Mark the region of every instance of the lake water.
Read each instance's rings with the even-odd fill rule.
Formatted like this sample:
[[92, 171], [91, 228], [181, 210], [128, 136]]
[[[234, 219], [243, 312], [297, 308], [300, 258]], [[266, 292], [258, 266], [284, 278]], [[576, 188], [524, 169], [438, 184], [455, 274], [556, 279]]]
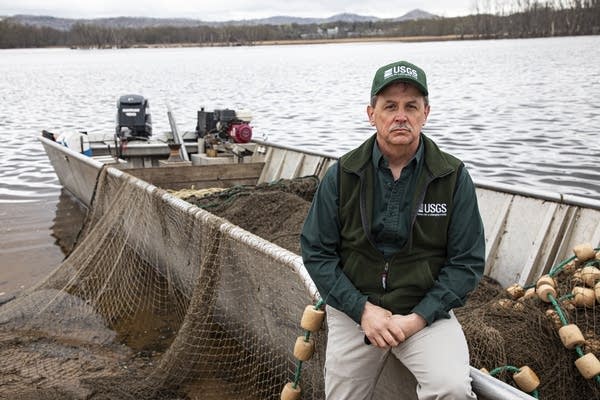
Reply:
[[420, 65], [428, 74], [432, 110], [424, 132], [437, 140], [441, 147], [463, 159], [475, 179], [483, 179], [548, 191], [600, 199], [600, 36], [537, 39], [411, 43], [392, 42], [248, 47], [95, 50], [45, 49], [0, 50], [0, 203], [25, 202], [58, 197], [60, 186], [37, 138], [43, 128], [53, 131], [84, 130], [92, 134], [110, 137], [114, 131], [116, 100], [121, 94], [138, 93], [149, 97], [155, 133], [168, 131], [167, 106], [171, 106], [181, 130], [194, 130], [197, 109], [203, 106], [208, 110], [226, 108], [251, 110], [255, 137], [339, 155], [359, 144], [374, 131], [367, 121], [366, 111], [372, 75], [377, 67], [394, 60], [405, 59]]

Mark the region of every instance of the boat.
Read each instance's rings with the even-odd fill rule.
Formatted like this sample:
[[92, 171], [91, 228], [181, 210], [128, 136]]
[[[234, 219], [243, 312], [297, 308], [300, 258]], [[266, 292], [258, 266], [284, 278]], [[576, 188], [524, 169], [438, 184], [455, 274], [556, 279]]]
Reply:
[[[210, 358], [225, 343], [236, 342], [245, 352], [250, 347], [259, 347], [260, 351], [247, 356], [259, 364], [250, 379], [239, 366], [227, 372], [208, 370], [220, 380], [243, 382], [245, 386], [259, 387], [248, 397], [235, 393], [236, 398], [276, 398], [272, 394], [285, 384], [284, 376], [298, 380], [301, 372], [303, 398], [322, 398], [325, 328], [313, 333], [313, 338], [320, 343], [311, 362], [298, 363], [292, 350], [295, 337], [303, 332], [299, 325], [300, 315], [307, 304], [318, 304], [320, 296], [303, 265], [301, 257], [173, 196], [169, 191], [185, 188], [230, 188], [239, 185], [254, 185], [311, 176], [321, 177], [336, 160], [335, 156], [256, 140], [221, 141], [207, 152], [209, 137], [198, 135], [198, 140], [186, 141], [179, 134], [173, 116], [168, 112], [173, 138], [168, 142], [151, 140], [144, 128], [127, 130], [118, 125], [114, 139], [95, 141], [78, 135], [80, 148], [57, 139], [59, 135], [44, 131], [39, 138], [63, 188], [92, 212], [89, 226], [104, 225], [104, 237], [114, 234], [112, 224], [104, 221], [120, 205], [119, 234], [126, 237], [117, 258], [121, 259], [124, 247], [145, 255], [144, 262], [160, 276], [169, 276], [169, 288], [189, 299], [202, 299], [199, 304], [190, 304], [187, 314], [210, 309], [210, 326], [219, 328], [205, 335], [204, 341], [219, 337], [225, 341], [200, 356]], [[573, 247], [581, 243], [600, 244], [600, 201], [571, 195], [549, 193], [476, 180], [477, 195], [486, 233], [486, 275], [504, 287], [516, 284], [525, 286], [546, 274], [556, 265], [571, 256]], [[179, 332], [160, 359], [160, 370], [166, 379], [188, 384], [180, 375], [183, 368], [205, 371], [206, 361], [184, 357], [196, 344], [189, 336], [201, 326], [186, 315], [180, 318]], [[472, 367], [473, 389], [482, 400], [531, 399], [532, 395]], [[391, 394], [415, 398], [414, 392], [402, 392], [396, 382], [415, 379], [400, 363], [391, 358], [384, 369], [374, 398], [390, 398]], [[69, 284], [66, 271], [76, 268], [70, 263], [66, 267], [58, 270], [50, 279], [56, 287]], [[144, 100], [134, 96], [123, 96], [118, 109], [144, 108]], [[220, 256], [223, 247], [228, 249], [227, 262], [216, 272], [210, 269], [207, 261]], [[210, 123], [216, 115], [200, 110], [198, 120]], [[78, 260], [85, 259], [85, 239], [76, 249]], [[221, 281], [242, 281], [231, 291]], [[147, 128], [150, 122], [142, 115], [133, 115]], [[209, 240], [217, 236], [221, 239], [217, 247]], [[271, 364], [277, 364], [276, 370], [262, 370]], [[147, 212], [136, 214], [136, 209], [149, 207]], [[224, 111], [220, 117], [232, 119], [230, 113]], [[202, 247], [200, 252], [191, 252], [190, 247]], [[111, 270], [106, 280], [118, 272]], [[121, 197], [124, 189], [129, 197]], [[196, 132], [203, 128], [199, 122]]]

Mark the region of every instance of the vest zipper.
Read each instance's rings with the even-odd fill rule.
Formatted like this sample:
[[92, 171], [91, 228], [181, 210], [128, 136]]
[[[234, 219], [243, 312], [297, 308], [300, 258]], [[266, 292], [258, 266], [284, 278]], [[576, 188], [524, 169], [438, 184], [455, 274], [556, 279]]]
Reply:
[[388, 290], [387, 289], [387, 280], [389, 268], [389, 263], [387, 260], [385, 263], [384, 270], [382, 273], [381, 278], [382, 286], [384, 291]]

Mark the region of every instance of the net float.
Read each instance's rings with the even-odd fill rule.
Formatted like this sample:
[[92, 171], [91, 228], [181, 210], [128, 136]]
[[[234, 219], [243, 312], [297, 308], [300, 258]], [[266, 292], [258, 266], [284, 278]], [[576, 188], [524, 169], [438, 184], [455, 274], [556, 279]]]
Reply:
[[594, 290], [586, 287], [577, 286], [573, 288], [572, 293], [574, 296], [574, 302], [576, 306], [581, 307], [586, 307], [590, 308], [594, 306], [596, 298], [595, 299], [595, 294]]
[[298, 385], [296, 385], [295, 389], [293, 383], [289, 382], [288, 382], [284, 387], [282, 391], [280, 399], [283, 400], [296, 400], [300, 399], [301, 391], [301, 387]]
[[315, 309], [313, 305], [307, 305], [302, 316], [300, 325], [304, 329], [311, 332], [317, 332], [321, 327], [325, 314], [324, 310]]
[[295, 342], [294, 351], [294, 355], [298, 360], [303, 361], [307, 361], [311, 358], [314, 353], [315, 349], [315, 344], [313, 339], [306, 340], [304, 336], [299, 336]]
[[547, 302], [551, 302], [550, 297], [551, 296], [555, 298], [557, 294], [556, 290], [553, 286], [545, 284], [544, 284], [535, 290], [538, 296], [542, 301]]
[[519, 371], [513, 374], [513, 378], [518, 387], [522, 390], [529, 393], [533, 391], [540, 385], [540, 381], [538, 377], [535, 373], [531, 368], [527, 366], [522, 366]]
[[581, 331], [576, 324], [571, 324], [563, 326], [559, 329], [559, 335], [564, 346], [568, 349], [572, 349], [585, 343], [585, 339]]
[[597, 358], [593, 353], [588, 353], [583, 356], [579, 358], [575, 361], [575, 365], [581, 374], [585, 379], [591, 379], [600, 373], [600, 362]]
[[578, 245], [573, 248], [573, 251], [577, 258], [580, 262], [584, 262], [593, 258], [595, 258], [596, 254], [592, 245], [588, 243], [584, 243]]

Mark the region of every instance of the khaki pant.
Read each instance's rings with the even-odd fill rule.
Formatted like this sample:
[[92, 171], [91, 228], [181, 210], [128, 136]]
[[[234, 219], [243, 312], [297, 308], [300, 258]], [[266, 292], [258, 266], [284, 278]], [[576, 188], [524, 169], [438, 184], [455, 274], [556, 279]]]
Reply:
[[377, 381], [388, 356], [392, 355], [402, 362], [414, 376], [417, 382], [416, 392], [419, 400], [445, 399], [450, 400], [477, 399], [471, 388], [471, 379], [469, 375], [469, 359], [467, 343], [460, 325], [452, 312], [450, 319], [441, 319], [417, 333], [395, 348], [389, 349], [381, 349], [364, 343], [364, 334], [359, 326], [345, 314], [327, 305], [328, 334], [325, 367], [325, 388], [327, 400], [350, 399], [355, 400], [372, 398]]

